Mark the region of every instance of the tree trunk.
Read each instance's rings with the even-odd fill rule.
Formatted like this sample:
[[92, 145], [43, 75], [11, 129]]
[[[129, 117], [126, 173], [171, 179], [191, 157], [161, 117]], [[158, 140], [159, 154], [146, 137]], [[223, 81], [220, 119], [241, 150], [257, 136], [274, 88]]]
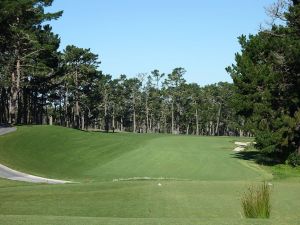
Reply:
[[27, 124], [31, 124], [32, 123], [31, 118], [32, 115], [31, 112], [32, 114], [31, 110], [32, 98], [30, 97], [31, 95], [30, 91], [28, 94], [28, 98], [27, 111], [26, 118], [27, 116], [26, 122], [27, 120]]
[[209, 123], [209, 136], [213, 136], [213, 131], [214, 133], [213, 128], [213, 123], [211, 120]]
[[60, 126], [63, 126], [62, 119], [62, 98], [60, 98], [59, 101], [59, 122]]
[[108, 90], [104, 89], [104, 119], [105, 125], [104, 123], [105, 131], [108, 132], [109, 132], [109, 123], [108, 108], [108, 98], [107, 91]]
[[189, 133], [189, 130], [190, 126], [191, 125], [187, 124], [186, 131], [186, 135], [190, 134]]
[[106, 118], [107, 114], [107, 107], [108, 109], [107, 102], [107, 97], [108, 99], [107, 94], [106, 88], [104, 91], [104, 115]]
[[133, 131], [135, 134], [136, 130], [136, 116], [135, 107], [133, 110]]
[[171, 133], [174, 134], [174, 104], [172, 100], [171, 111]]
[[10, 102], [9, 109], [10, 119], [9, 123], [13, 124], [17, 123], [18, 115], [18, 95], [20, 88], [21, 70], [20, 60], [18, 55], [18, 51], [16, 51], [17, 58], [16, 63], [16, 67], [14, 71], [13, 71], [11, 75], [11, 79], [12, 85], [11, 84]]
[[146, 133], [148, 133], [149, 125], [149, 114], [148, 101], [148, 97], [146, 97]]
[[[241, 129], [239, 129], [239, 136], [242, 137], [244, 136], [244, 131]], [[245, 122], [243, 119], [241, 122], [242, 127], [243, 127]]]
[[112, 119], [112, 127], [114, 133], [115, 130], [115, 110], [113, 105]]
[[198, 137], [199, 133], [199, 121], [198, 114], [198, 110], [197, 107], [195, 112], [196, 124], [196, 134]]
[[167, 117], [165, 113], [164, 116], [164, 132], [167, 133]]
[[123, 130], [123, 118], [121, 116], [120, 127], [121, 133]]
[[149, 129], [152, 134], [153, 132], [153, 117], [154, 116], [150, 115], [149, 122]]
[[240, 129], [239, 132], [239, 136], [242, 137], [244, 136], [244, 134], [243, 130]]
[[5, 89], [6, 88], [2, 88], [1, 90], [1, 94], [0, 96], [1, 100], [1, 104], [0, 108], [1, 114], [0, 116], [1, 120], [0, 118], [0, 123], [5, 123], [9, 122], [7, 120], [7, 115], [6, 110], [7, 106], [6, 102], [7, 98], [7, 93]]
[[84, 113], [82, 113], [81, 120], [81, 130], [85, 130], [85, 122]]
[[78, 88], [79, 84], [78, 83], [78, 72], [76, 68], [75, 75], [75, 86], [76, 90], [75, 91], [75, 110], [74, 115], [75, 113], [75, 119], [74, 124], [75, 122], [75, 128], [78, 129], [80, 128], [80, 120], [79, 109], [80, 111], [79, 107], [79, 103]]
[[69, 127], [68, 107], [68, 88], [66, 84], [65, 85], [65, 90], [66, 88], [64, 99], [64, 115], [65, 113], [64, 118], [64, 123], [66, 127]]
[[217, 120], [216, 129], [215, 131], [218, 136], [219, 136], [219, 127], [221, 112], [221, 104], [220, 104], [218, 112]]
[[49, 125], [52, 126], [53, 124], [53, 118], [51, 114], [49, 117]]
[[135, 95], [133, 95], [133, 131], [135, 134], [136, 130], [136, 118], [135, 103]]

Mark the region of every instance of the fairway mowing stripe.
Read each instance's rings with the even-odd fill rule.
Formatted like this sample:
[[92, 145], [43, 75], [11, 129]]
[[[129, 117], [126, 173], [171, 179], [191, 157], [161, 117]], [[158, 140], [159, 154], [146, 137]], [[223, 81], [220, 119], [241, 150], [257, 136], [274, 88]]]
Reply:
[[248, 168], [259, 173], [261, 173], [265, 180], [272, 180], [273, 178], [273, 174], [269, 172], [263, 168], [259, 165], [252, 162], [242, 161], [244, 160], [238, 160], [239, 163]]

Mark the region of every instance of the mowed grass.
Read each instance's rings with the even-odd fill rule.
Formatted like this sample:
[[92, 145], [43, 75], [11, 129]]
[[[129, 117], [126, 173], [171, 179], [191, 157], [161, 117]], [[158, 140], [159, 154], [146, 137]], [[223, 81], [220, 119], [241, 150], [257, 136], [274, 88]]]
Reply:
[[274, 187], [272, 195], [272, 210], [271, 219], [263, 220], [245, 219], [242, 215], [240, 200], [241, 193], [250, 184], [239, 181], [160, 181], [162, 185], [158, 186], [158, 181], [112, 182], [103, 182], [57, 185], [11, 184], [2, 185], [1, 181], [0, 193], [1, 202], [0, 207], [0, 224], [8, 225], [13, 224], [39, 225], [44, 224], [103, 224], [107, 225], [122, 224], [222, 224], [299, 224], [299, 215], [298, 210], [300, 205], [299, 188], [299, 183], [273, 183]]
[[[44, 225], [48, 224], [65, 225], [74, 224], [78, 225], [97, 224], [109, 225], [122, 224], [138, 225], [191, 224], [299, 224], [300, 194], [299, 196], [300, 179], [278, 179], [273, 182], [271, 172], [260, 167], [251, 162], [238, 159], [232, 151], [236, 138], [214, 137], [190, 137], [182, 136], [129, 134], [125, 133], [111, 134], [78, 131], [60, 127], [38, 126], [28, 127], [18, 127], [18, 131], [4, 136], [0, 136], [0, 162], [20, 170], [48, 177], [73, 180], [80, 183], [60, 185], [34, 184], [10, 181], [0, 179], [0, 224], [11, 225]], [[273, 183], [271, 198], [271, 219], [267, 220], [247, 219], [243, 218], [240, 198], [249, 185], [259, 183], [266, 179]], [[111, 180], [118, 178], [128, 179], [135, 177], [150, 177], [154, 180], [120, 181], [115, 182]], [[170, 179], [164, 180], [155, 180], [161, 177]]]
[[40, 126], [26, 127], [18, 127], [18, 131], [5, 136], [0, 137], [0, 151], [1, 163], [16, 169], [34, 174], [53, 178], [68, 179], [76, 181], [110, 181], [114, 179], [139, 177], [164, 178], [183, 180], [255, 180], [266, 178], [271, 175], [253, 164], [243, 165], [241, 161], [236, 159], [232, 150], [234, 146], [234, 138], [218, 137], [194, 137], [188, 136], [154, 135], [122, 133], [108, 133], [85, 132], [54, 126]]

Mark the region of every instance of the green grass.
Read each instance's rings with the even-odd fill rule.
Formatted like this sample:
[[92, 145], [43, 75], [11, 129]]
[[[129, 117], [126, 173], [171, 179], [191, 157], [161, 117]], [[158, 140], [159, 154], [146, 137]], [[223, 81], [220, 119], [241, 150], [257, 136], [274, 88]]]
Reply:
[[[162, 181], [162, 186], [158, 186], [156, 181], [138, 181], [134, 182], [98, 182], [85, 184], [53, 185], [11, 185], [7, 188], [6, 184], [0, 188], [0, 196], [1, 200], [0, 209], [0, 224], [6, 224], [12, 218], [20, 220], [29, 220], [25, 224], [44, 224], [44, 219], [50, 220], [54, 224], [74, 224], [69, 221], [82, 220], [82, 224], [90, 224], [85, 221], [95, 224], [118, 224], [128, 224], [126, 221], [133, 221], [129, 224], [181, 224], [180, 221], [195, 221], [195, 224], [248, 224], [247, 220], [242, 217], [242, 210], [240, 206], [240, 196], [242, 192], [250, 183], [235, 181]], [[274, 187], [271, 222], [265, 221], [256, 224], [282, 224], [286, 221], [291, 221], [285, 224], [297, 224], [299, 217], [298, 213], [300, 198], [298, 194], [300, 184], [290, 183], [274, 183]], [[31, 218], [38, 222], [32, 223]]]
[[280, 164], [282, 165], [278, 165], [266, 167], [266, 169], [272, 173], [275, 180], [283, 180], [287, 181], [290, 180], [299, 181], [300, 183], [300, 167], [293, 167], [288, 165], [284, 165]]
[[[154, 224], [285, 224], [297, 224], [299, 220], [300, 194], [299, 196], [300, 179], [278, 179], [271, 181], [273, 185], [272, 198], [272, 212], [270, 220], [245, 219], [241, 208], [240, 199], [244, 191], [249, 185], [259, 183], [264, 180], [271, 180], [274, 174], [270, 168], [261, 167], [250, 161], [240, 159], [232, 151], [236, 138], [218, 137], [203, 137], [160, 135], [149, 135], [121, 133], [116, 134], [94, 133], [83, 132], [65, 128], [44, 126], [18, 127], [18, 131], [4, 136], [0, 136], [0, 161], [10, 167], [35, 174], [53, 178], [67, 179], [77, 181], [81, 183], [58, 185], [34, 184], [9, 181], [0, 179], [0, 224], [11, 225], [19, 224], [32, 225], [56, 224], [60, 225], [76, 224], [80, 225], [95, 224], [113, 225], [118, 224]], [[141, 180], [112, 182], [113, 179], [122, 178], [126, 179], [135, 177], [172, 178], [168, 180]]]
[[17, 132], [0, 138], [0, 150], [1, 162], [13, 168], [35, 174], [53, 178], [70, 179], [77, 181], [109, 181], [120, 178], [147, 177], [160, 178], [158, 177], [194, 180], [257, 180], [269, 176], [262, 169], [247, 167], [234, 157], [232, 152], [234, 139], [223, 137], [202, 137], [159, 135], [132, 134], [126, 133], [116, 134], [94, 133], [84, 132], [60, 127], [36, 126], [34, 127], [19, 127]]

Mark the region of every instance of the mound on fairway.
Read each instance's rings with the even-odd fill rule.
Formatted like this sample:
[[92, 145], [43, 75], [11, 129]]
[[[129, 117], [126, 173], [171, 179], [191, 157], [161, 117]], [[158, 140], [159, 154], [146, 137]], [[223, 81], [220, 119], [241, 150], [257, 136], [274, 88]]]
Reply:
[[[297, 224], [299, 220], [298, 211], [300, 206], [299, 179], [270, 181], [273, 183], [271, 220], [244, 220], [241, 208], [240, 197], [249, 184], [272, 178], [271, 174], [253, 163], [239, 159], [233, 152], [235, 138], [129, 134], [125, 133], [111, 134], [91, 132], [84, 132], [66, 128], [45, 126], [18, 127], [18, 132], [0, 136], [0, 162], [15, 169], [33, 174], [60, 179], [79, 181], [81, 183], [57, 185], [36, 184], [17, 182], [0, 179], [0, 224], [13, 225], [59, 225], [76, 224], [131, 225], [218, 224]], [[134, 180], [134, 177], [165, 178], [174, 178], [163, 180]], [[113, 179], [126, 180], [114, 183]]]
[[147, 178], [162, 178], [182, 180], [249, 180], [262, 179], [270, 175], [259, 168], [249, 164], [245, 165], [235, 158], [232, 150], [234, 145], [232, 138], [159, 135], [150, 135], [122, 133], [107, 133], [85, 132], [54, 126], [37, 126], [29, 127], [25, 126], [18, 128], [17, 132], [0, 137], [0, 157], [3, 164], [21, 171], [52, 178], [67, 179], [82, 181], [87, 180], [110, 181], [117, 179]]

